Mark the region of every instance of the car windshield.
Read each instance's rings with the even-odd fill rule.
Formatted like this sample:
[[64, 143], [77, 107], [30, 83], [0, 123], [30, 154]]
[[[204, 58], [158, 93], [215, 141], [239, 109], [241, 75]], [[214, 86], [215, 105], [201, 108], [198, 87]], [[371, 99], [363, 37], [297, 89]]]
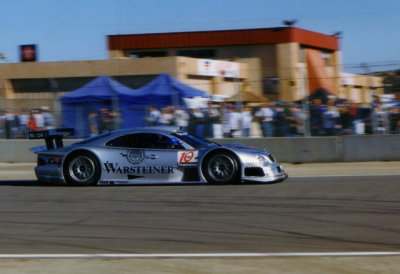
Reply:
[[219, 144], [205, 140], [197, 138], [193, 136], [186, 134], [182, 135], [178, 134], [173, 134], [173, 135], [191, 146], [197, 149], [206, 148], [214, 146], [218, 146]]

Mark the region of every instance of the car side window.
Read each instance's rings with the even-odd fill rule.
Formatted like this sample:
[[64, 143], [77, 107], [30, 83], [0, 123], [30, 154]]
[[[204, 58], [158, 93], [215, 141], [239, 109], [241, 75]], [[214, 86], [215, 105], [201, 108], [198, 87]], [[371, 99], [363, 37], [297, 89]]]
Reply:
[[141, 135], [144, 135], [141, 133], [137, 134], [131, 134], [122, 136], [117, 138], [110, 141], [106, 144], [107, 146], [118, 147], [140, 148], [144, 148], [142, 141], [143, 139]]
[[106, 144], [107, 146], [118, 147], [138, 148], [159, 149], [184, 149], [184, 148], [178, 139], [173, 137], [173, 138], [160, 134], [152, 133], [138, 133], [136, 134], [132, 134], [119, 137], [110, 141]]
[[176, 138], [171, 138], [167, 136], [160, 134], [156, 134], [150, 133], [152, 134], [148, 134], [145, 136], [145, 140], [143, 140], [145, 144], [145, 148], [162, 149], [183, 149], [183, 146], [178, 142], [180, 141]]

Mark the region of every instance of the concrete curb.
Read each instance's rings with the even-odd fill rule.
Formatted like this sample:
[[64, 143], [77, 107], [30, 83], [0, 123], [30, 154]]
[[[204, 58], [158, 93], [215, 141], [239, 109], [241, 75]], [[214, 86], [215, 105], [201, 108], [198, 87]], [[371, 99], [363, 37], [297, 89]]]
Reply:
[[[371, 136], [346, 136], [324, 137], [299, 137], [267, 138], [246, 138], [216, 139], [215, 141], [219, 143], [239, 143], [266, 149], [274, 155], [280, 162], [297, 163], [347, 162], [380, 161], [400, 161], [400, 135], [375, 135]], [[37, 146], [44, 146], [44, 140], [0, 140], [0, 162], [14, 162], [18, 163], [29, 162], [34, 162], [37, 156], [28, 149]], [[67, 146], [78, 141], [78, 139], [65, 139], [63, 145]]]

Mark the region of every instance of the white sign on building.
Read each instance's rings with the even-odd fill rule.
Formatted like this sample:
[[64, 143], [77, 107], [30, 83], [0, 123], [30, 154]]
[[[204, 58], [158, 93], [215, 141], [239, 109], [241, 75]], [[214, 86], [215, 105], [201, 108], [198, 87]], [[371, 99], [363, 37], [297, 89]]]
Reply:
[[239, 77], [240, 75], [240, 64], [236, 62], [223, 61], [204, 59], [199, 59], [197, 62], [198, 71], [198, 75], [207, 76], [211, 76], [232, 77]]
[[352, 86], [355, 85], [355, 78], [354, 80], [355, 75], [350, 73], [342, 73], [344, 72], [340, 73], [341, 80], [341, 84], [344, 85]]

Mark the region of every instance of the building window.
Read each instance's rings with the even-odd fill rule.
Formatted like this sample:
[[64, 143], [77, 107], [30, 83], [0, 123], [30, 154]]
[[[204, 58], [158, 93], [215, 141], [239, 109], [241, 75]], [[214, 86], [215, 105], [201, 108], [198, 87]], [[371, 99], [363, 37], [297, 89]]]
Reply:
[[213, 59], [215, 58], [216, 54], [214, 49], [199, 49], [195, 50], [178, 50], [177, 52], [177, 56], [190, 57], [194, 58]]
[[279, 92], [279, 78], [273, 78], [267, 77], [263, 79], [263, 93], [266, 94], [278, 94]]
[[331, 64], [331, 53], [329, 52], [323, 51], [321, 54], [322, 59], [325, 61], [326, 66], [330, 66]]
[[[91, 81], [95, 79], [95, 77], [64, 77], [60, 78], [43, 78], [21, 79], [10, 79], [13, 89], [15, 93], [29, 93], [52, 92], [69, 92], [74, 90], [80, 88]], [[159, 75], [124, 75], [122, 76], [113, 76], [114, 80], [123, 84], [131, 88], [137, 89], [145, 85], [154, 79]]]
[[50, 92], [54, 92], [58, 91], [63, 92], [71, 91], [81, 87], [89, 82], [95, 78], [93, 77], [67, 77], [63, 78], [43, 78], [21, 79], [10, 79], [14, 90], [17, 93], [31, 93]]
[[299, 62], [302, 63], [306, 63], [306, 52], [304, 48], [300, 48], [299, 53]]
[[145, 58], [160, 57], [164, 57], [168, 56], [167, 52], [165, 51], [143, 51], [139, 52], [131, 52], [127, 55], [131, 58]]
[[187, 79], [201, 80], [205, 80], [208, 81], [212, 79], [214, 77], [210, 76], [196, 75], [189, 74], [191, 75], [187, 75]]

